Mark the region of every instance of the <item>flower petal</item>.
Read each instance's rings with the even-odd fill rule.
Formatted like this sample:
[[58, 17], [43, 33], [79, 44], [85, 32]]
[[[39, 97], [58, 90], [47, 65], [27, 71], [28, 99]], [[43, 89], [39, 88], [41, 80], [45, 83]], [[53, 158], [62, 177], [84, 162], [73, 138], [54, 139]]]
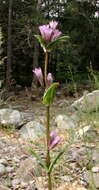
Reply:
[[51, 21], [49, 24], [50, 28], [54, 29], [55, 30], [58, 24], [58, 22], [56, 21]]
[[55, 21], [51, 21], [51, 22], [48, 23], [50, 24], [39, 26], [40, 34], [41, 32], [42, 37], [46, 43], [52, 42], [52, 41], [57, 39], [61, 34], [61, 32], [57, 29], [56, 28], [58, 24], [59, 23]]
[[40, 68], [36, 68], [32, 71], [35, 73], [36, 77], [42, 87], [43, 85], [43, 76], [41, 68], [39, 67]]
[[48, 88], [53, 82], [53, 78], [51, 73], [48, 73], [47, 78], [47, 82]]
[[51, 40], [52, 41], [56, 40], [57, 39], [61, 36], [62, 32], [57, 29], [58, 30], [54, 30]]
[[51, 143], [49, 147], [50, 150], [54, 148], [58, 143], [59, 145], [59, 143], [61, 140], [59, 136], [58, 137], [57, 135]]

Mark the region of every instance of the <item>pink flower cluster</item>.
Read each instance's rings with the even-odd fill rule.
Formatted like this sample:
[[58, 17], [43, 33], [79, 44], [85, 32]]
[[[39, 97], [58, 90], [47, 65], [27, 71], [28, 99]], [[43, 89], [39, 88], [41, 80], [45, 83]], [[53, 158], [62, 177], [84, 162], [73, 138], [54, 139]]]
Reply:
[[[32, 71], [36, 74], [35, 75], [41, 86], [44, 86], [43, 75], [41, 68], [39, 67], [40, 68], [36, 68]], [[49, 87], [53, 82], [53, 78], [51, 73], [48, 73], [47, 78], [47, 86]]]
[[46, 43], [52, 42], [53, 41], [59, 38], [61, 35], [62, 34], [60, 30], [59, 32], [58, 28], [57, 30], [58, 22], [54, 21], [50, 21], [52, 22], [49, 22], [49, 24], [40, 26], [39, 29], [43, 39], [44, 39]]

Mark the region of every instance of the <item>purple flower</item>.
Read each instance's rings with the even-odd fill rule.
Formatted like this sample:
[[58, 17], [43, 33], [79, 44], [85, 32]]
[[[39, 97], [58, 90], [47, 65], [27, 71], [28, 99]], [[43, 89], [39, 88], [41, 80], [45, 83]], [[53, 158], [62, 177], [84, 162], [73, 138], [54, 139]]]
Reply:
[[39, 29], [43, 39], [44, 39], [46, 43], [52, 42], [54, 40], [58, 39], [62, 33], [60, 33], [62, 32], [57, 29], [56, 28], [58, 24], [59, 23], [55, 21], [51, 21], [49, 24], [40, 26]]
[[39, 27], [39, 29], [41, 33], [42, 37], [47, 43], [51, 41], [51, 38], [53, 31], [50, 27], [49, 29], [49, 25], [43, 25]]
[[57, 144], [59, 144], [61, 140], [59, 136], [58, 137], [56, 131], [52, 131], [50, 134], [50, 143], [49, 148], [50, 150], [54, 148]]
[[55, 40], [59, 38], [61, 36], [62, 32], [57, 29], [56, 30], [55, 29], [51, 38], [51, 41]]
[[50, 28], [54, 29], [55, 30], [58, 25], [58, 22], [54, 21], [51, 21], [49, 24]]
[[53, 78], [51, 73], [48, 73], [47, 78], [47, 82], [48, 88], [53, 82]]
[[36, 77], [42, 87], [43, 85], [43, 76], [41, 68], [39, 67], [40, 68], [36, 68], [32, 71], [35, 73]]

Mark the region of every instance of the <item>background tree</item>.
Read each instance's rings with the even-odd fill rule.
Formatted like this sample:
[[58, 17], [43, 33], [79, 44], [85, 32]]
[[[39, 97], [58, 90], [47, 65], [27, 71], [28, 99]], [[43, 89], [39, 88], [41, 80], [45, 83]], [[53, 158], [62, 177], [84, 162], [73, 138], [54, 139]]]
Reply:
[[6, 72], [6, 88], [9, 90], [11, 87], [11, 78], [12, 78], [11, 74], [12, 68], [11, 69], [12, 61], [12, 14], [13, 0], [9, 0], [8, 16], [8, 32], [7, 47], [7, 57]]
[[[99, 18], [97, 14], [98, 10], [97, 1], [93, 0], [94, 1], [66, 0], [31, 0], [14, 0], [13, 4], [12, 15], [12, 34], [11, 40], [13, 52], [13, 55], [11, 55], [11, 68], [10, 72], [12, 76], [8, 77], [16, 80], [16, 83], [20, 84], [24, 86], [30, 86], [33, 80], [33, 76], [32, 69], [38, 65], [43, 68], [44, 64], [43, 59], [43, 54], [42, 50], [37, 42], [34, 38], [34, 34], [37, 34], [38, 28], [39, 25], [46, 24], [50, 20], [55, 20], [59, 21], [59, 26], [61, 30], [64, 35], [69, 35], [71, 39], [67, 46], [65, 43], [58, 47], [57, 48], [50, 57], [49, 63], [50, 62], [48, 70], [49, 72], [51, 71], [55, 77], [56, 80], [63, 83], [70, 80], [69, 70], [68, 68], [69, 66], [74, 74], [75, 72], [75, 80], [81, 80], [80, 76], [84, 75], [83, 79], [87, 73], [86, 68], [90, 66], [90, 61], [94, 69], [99, 70], [98, 64], [99, 60], [98, 51], [99, 53]], [[3, 37], [2, 49], [1, 58], [5, 62], [7, 55], [8, 33], [8, 15], [9, 1], [0, 0], [0, 24]], [[5, 74], [7, 71], [7, 67], [2, 66], [5, 68]]]

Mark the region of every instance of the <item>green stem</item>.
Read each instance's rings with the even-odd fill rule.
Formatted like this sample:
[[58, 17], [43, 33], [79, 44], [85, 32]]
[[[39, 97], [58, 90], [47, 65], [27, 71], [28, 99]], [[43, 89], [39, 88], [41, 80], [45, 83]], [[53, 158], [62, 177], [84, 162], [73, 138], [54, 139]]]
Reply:
[[47, 87], [47, 76], [48, 64], [48, 52], [46, 50], [45, 55], [45, 66], [44, 73], [45, 83], [45, 87]]
[[[49, 148], [50, 138], [50, 121], [49, 123], [50, 119], [50, 106], [47, 106], [46, 109], [46, 116], [47, 120], [46, 127], [46, 131], [47, 145], [47, 149], [46, 162], [48, 169], [49, 167], [51, 162], [50, 159], [50, 152]], [[52, 190], [52, 186], [51, 177], [51, 173], [48, 173], [48, 190]]]
[[[46, 109], [46, 135], [47, 147], [46, 162], [47, 167], [49, 168], [51, 162], [50, 159], [50, 152], [49, 148], [50, 140], [50, 106], [47, 106]], [[45, 55], [45, 68], [44, 72], [45, 82], [45, 88], [47, 88], [47, 76], [48, 62], [48, 52], [46, 52]], [[48, 190], [52, 190], [52, 186], [51, 173], [49, 172], [47, 173], [48, 177]]]

